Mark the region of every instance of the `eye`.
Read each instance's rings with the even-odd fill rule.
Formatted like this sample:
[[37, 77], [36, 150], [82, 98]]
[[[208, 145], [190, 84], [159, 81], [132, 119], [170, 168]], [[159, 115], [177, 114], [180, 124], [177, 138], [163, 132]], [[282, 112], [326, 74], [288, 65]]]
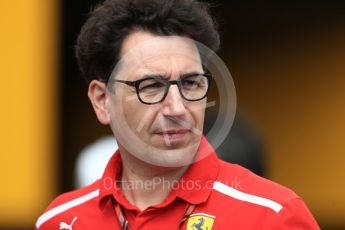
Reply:
[[199, 83], [197, 80], [187, 79], [183, 81], [183, 84], [186, 85], [193, 86], [194, 85], [198, 85]]
[[140, 91], [146, 91], [159, 90], [165, 87], [165, 84], [161, 81], [163, 80], [155, 79], [145, 79], [140, 83], [139, 88]]
[[190, 90], [202, 87], [204, 87], [207, 80], [206, 77], [205, 77], [201, 75], [194, 75], [186, 77], [181, 80], [182, 86], [186, 89], [190, 89]]

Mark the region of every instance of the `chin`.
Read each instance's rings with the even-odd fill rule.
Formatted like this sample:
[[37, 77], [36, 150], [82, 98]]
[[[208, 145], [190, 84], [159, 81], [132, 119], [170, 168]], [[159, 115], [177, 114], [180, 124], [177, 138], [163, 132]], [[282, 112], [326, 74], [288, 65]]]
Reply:
[[198, 147], [198, 145], [190, 145], [186, 146], [177, 148], [172, 148], [172, 146], [170, 146], [170, 148], [165, 147], [165, 149], [157, 148], [152, 148], [148, 149], [146, 156], [142, 158], [146, 159], [144, 161], [150, 164], [155, 166], [166, 167], [180, 167], [185, 166], [191, 164], [196, 154]]

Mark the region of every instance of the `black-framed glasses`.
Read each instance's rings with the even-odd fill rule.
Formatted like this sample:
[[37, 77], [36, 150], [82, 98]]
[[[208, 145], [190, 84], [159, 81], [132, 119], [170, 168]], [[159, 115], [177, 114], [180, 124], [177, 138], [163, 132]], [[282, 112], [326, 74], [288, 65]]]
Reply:
[[147, 104], [156, 104], [162, 102], [166, 97], [168, 93], [170, 86], [176, 84], [182, 97], [182, 98], [188, 101], [198, 101], [203, 99], [207, 96], [210, 86], [212, 78], [212, 75], [208, 73], [191, 73], [183, 75], [179, 80], [167, 80], [159, 75], [155, 75], [145, 78], [134, 81], [129, 81], [114, 79], [110, 79], [108, 83], [114, 82], [118, 82], [126, 84], [131, 87], [135, 87], [138, 98], [142, 103]]

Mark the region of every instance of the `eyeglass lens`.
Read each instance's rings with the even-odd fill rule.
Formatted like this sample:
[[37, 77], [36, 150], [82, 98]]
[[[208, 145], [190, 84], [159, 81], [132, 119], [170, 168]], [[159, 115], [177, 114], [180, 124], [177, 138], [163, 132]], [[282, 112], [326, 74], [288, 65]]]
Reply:
[[[141, 100], [147, 103], [156, 103], [161, 101], [164, 97], [167, 92], [168, 88], [170, 84], [167, 80], [158, 78], [149, 78], [140, 82], [138, 89], [138, 94]], [[180, 92], [185, 99], [190, 100], [197, 100], [201, 99], [206, 95], [208, 88], [208, 80], [206, 76], [200, 75], [192, 75], [194, 76], [189, 76], [182, 79], [178, 81], [178, 85]]]

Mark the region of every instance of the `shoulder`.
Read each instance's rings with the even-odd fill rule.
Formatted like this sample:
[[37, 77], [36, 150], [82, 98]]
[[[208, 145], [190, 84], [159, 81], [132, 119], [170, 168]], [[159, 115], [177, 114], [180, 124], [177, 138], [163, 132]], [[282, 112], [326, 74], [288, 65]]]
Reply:
[[77, 216], [83, 215], [83, 210], [87, 207], [92, 209], [93, 206], [96, 207], [98, 199], [99, 193], [99, 180], [92, 184], [83, 188], [62, 194], [55, 198], [50, 204], [46, 210], [37, 220], [36, 225], [35, 224], [36, 229], [40, 229], [41, 225], [45, 229], [50, 229], [47, 225], [55, 226], [53, 227], [57, 228], [60, 221], [63, 220], [70, 223]]
[[284, 186], [255, 174], [249, 170], [239, 165], [228, 163], [221, 160], [219, 162], [219, 172], [217, 180], [215, 183], [215, 190], [222, 192], [231, 190], [235, 192], [236, 190], [239, 194], [246, 195], [250, 195], [259, 197], [271, 200], [278, 203], [284, 203], [288, 201], [299, 197], [295, 192], [288, 188]]
[[269, 209], [277, 213], [283, 208], [284, 204], [296, 198], [299, 198], [297, 194], [290, 189], [272, 181], [254, 174], [249, 170], [238, 165], [229, 163], [219, 160], [219, 172], [216, 180], [213, 186], [214, 196], [221, 200], [223, 200], [227, 203], [233, 205], [234, 203], [246, 209], [257, 208]]
[[217, 200], [223, 208], [230, 207], [236, 207], [236, 214], [241, 214], [246, 215], [248, 219], [253, 218], [253, 223], [256, 217], [260, 220], [256, 223], [260, 223], [266, 229], [300, 229], [299, 226], [304, 226], [304, 229], [319, 229], [318, 225], [302, 199], [293, 191], [286, 187], [272, 181], [259, 176], [244, 168], [238, 165], [232, 164], [222, 161], [218, 162], [220, 164], [218, 177], [213, 186], [215, 200]]

